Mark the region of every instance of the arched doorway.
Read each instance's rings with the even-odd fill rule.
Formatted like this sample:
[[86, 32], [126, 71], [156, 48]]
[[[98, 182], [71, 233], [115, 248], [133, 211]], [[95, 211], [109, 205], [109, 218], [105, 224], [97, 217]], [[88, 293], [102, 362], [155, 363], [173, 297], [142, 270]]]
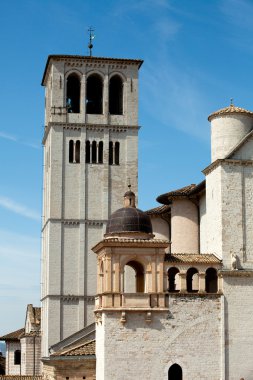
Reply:
[[169, 368], [168, 375], [168, 380], [181, 380], [183, 379], [183, 375], [181, 366], [177, 365], [179, 364], [174, 364]]
[[174, 267], [170, 267], [168, 271], [168, 291], [171, 292], [178, 292], [179, 290], [179, 272], [178, 268]]
[[218, 287], [218, 278], [216, 269], [212, 268], [208, 268], [206, 271], [205, 282], [205, 289], [207, 293], [217, 293]]

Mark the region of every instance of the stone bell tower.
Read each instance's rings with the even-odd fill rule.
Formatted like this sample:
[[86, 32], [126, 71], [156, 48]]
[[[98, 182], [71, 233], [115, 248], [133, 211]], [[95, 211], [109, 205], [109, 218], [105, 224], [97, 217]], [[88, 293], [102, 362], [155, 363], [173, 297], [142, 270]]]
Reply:
[[120, 206], [121, 200], [119, 196], [127, 186], [128, 180], [137, 190], [138, 130], [138, 71], [143, 61], [131, 59], [121, 59], [63, 55], [50, 55], [47, 61], [42, 83], [45, 88], [45, 131], [43, 140], [44, 150], [43, 222], [42, 229], [42, 320], [43, 342], [42, 356], [48, 356], [49, 347], [86, 326], [93, 321], [94, 298], [96, 291], [96, 257], [90, 252], [91, 247], [102, 238], [106, 222], [110, 214]]

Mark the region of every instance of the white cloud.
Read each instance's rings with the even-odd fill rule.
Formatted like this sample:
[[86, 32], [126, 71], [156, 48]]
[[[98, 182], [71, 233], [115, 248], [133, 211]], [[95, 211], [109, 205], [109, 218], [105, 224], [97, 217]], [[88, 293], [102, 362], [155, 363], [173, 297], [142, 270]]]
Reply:
[[37, 212], [28, 208], [25, 206], [16, 202], [11, 199], [0, 195], [0, 207], [2, 207], [11, 211], [17, 214], [24, 216], [24, 217], [38, 221], [40, 221], [40, 214]]
[[17, 137], [13, 135], [6, 133], [2, 131], [0, 131], [0, 138], [1, 138], [14, 142], [27, 146], [31, 147], [35, 149], [39, 149], [42, 147], [38, 144], [34, 143], [25, 141], [25, 142], [21, 140]]

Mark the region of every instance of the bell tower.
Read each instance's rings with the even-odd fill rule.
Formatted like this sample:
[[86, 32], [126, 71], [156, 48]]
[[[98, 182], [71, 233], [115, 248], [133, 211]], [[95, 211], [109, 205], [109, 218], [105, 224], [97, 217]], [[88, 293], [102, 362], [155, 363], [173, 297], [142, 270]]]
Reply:
[[49, 55], [41, 84], [45, 87], [45, 130], [43, 139], [44, 151], [43, 221], [42, 226], [42, 289], [41, 294], [42, 306], [43, 356], [48, 356], [49, 347], [81, 329], [93, 321], [94, 298], [96, 291], [96, 257], [90, 253], [92, 246], [101, 240], [110, 214], [120, 207], [122, 194], [129, 179], [136, 190], [138, 186], [138, 71], [142, 64], [143, 60], [106, 58], [66, 55]]

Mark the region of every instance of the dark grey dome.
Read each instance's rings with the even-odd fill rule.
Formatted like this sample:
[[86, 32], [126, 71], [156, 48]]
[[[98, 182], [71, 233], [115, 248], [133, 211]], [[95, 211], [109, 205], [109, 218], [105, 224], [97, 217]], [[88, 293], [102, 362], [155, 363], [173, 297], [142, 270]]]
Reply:
[[112, 214], [107, 223], [106, 230], [106, 234], [120, 233], [125, 232], [139, 232], [143, 233], [152, 234], [152, 226], [150, 217], [142, 211], [134, 207], [125, 207], [120, 209], [119, 209]]

